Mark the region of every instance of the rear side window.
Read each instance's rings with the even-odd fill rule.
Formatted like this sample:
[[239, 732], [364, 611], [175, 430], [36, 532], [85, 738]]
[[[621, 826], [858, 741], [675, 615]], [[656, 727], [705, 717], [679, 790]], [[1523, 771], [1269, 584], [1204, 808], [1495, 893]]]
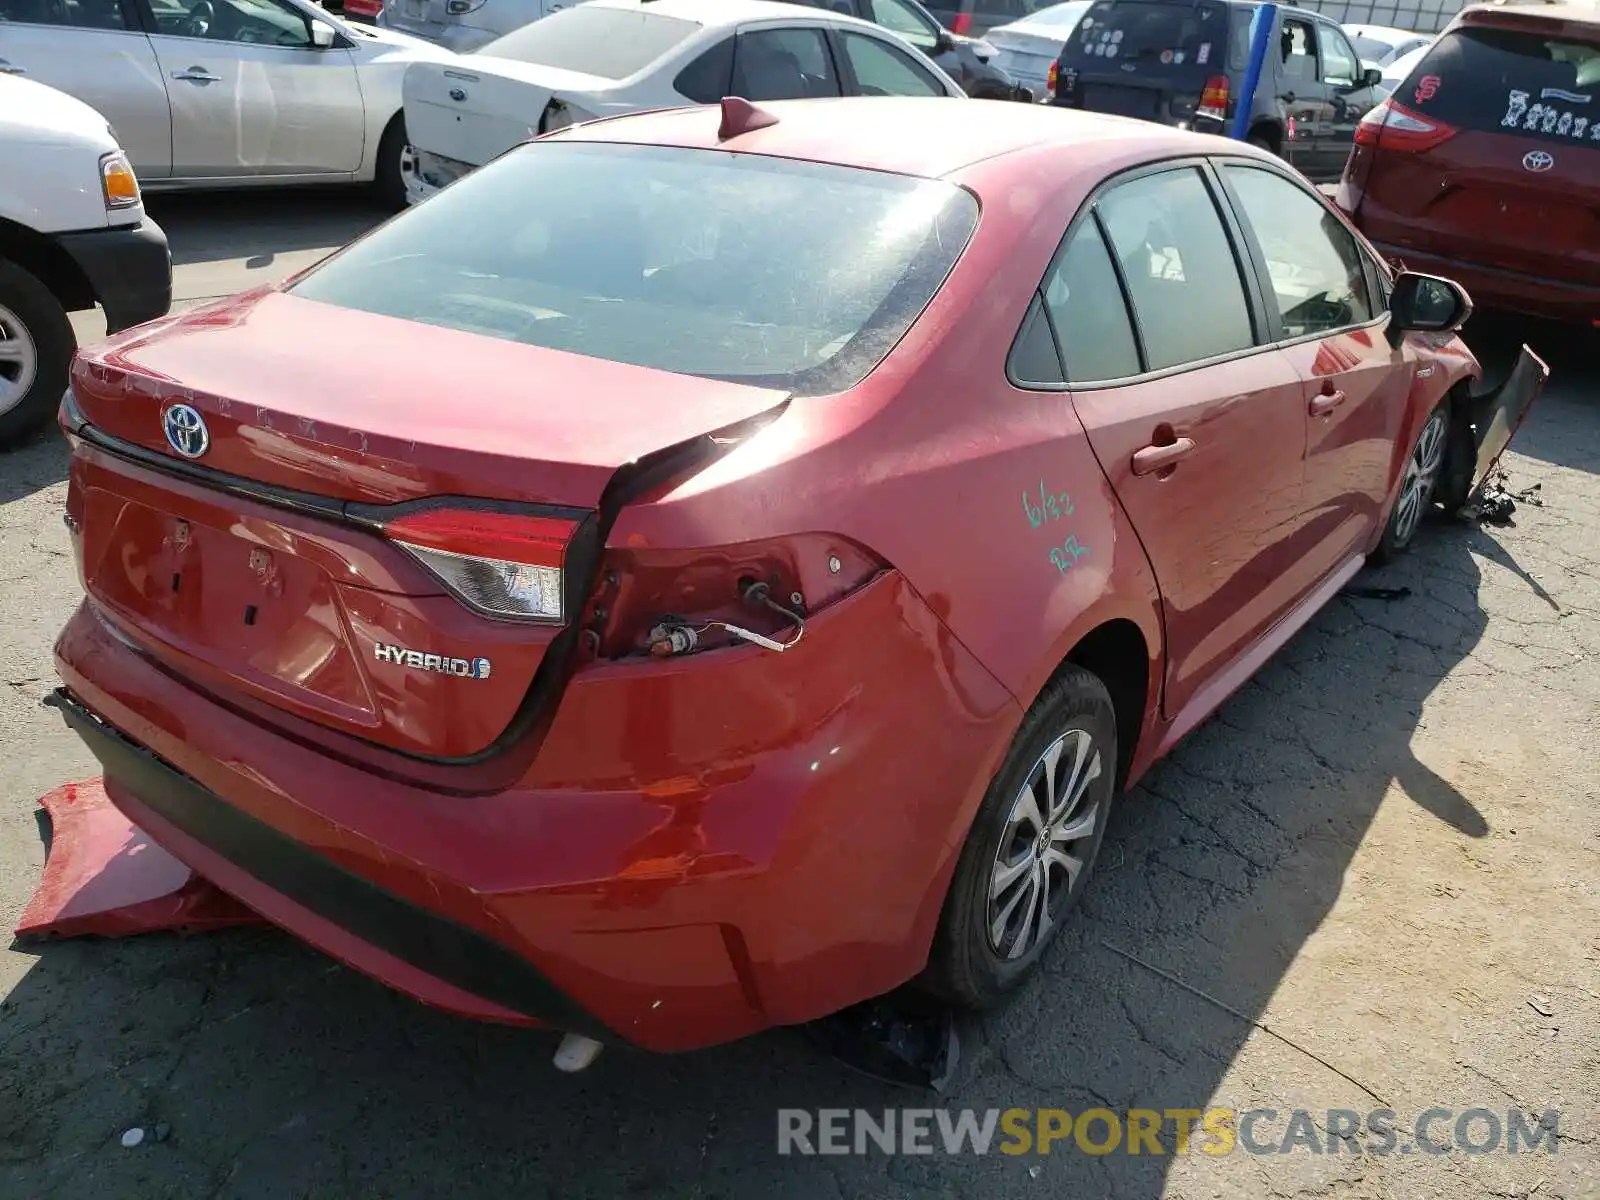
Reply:
[[704, 104], [716, 103], [729, 94], [734, 54], [734, 39], [730, 37], [722, 40], [699, 56], [678, 74], [673, 85], [680, 94], [693, 101]]
[[1097, 0], [1080, 21], [1061, 58], [1091, 69], [1110, 61], [1118, 64], [1128, 62], [1148, 66], [1196, 66], [1219, 65], [1227, 49], [1229, 19], [1227, 6], [1214, 3], [1188, 3], [1177, 0]]
[[329, 259], [289, 288], [293, 294], [324, 303], [639, 366], [816, 394], [852, 387], [891, 349], [938, 291], [975, 228], [979, 208], [972, 194], [945, 181], [760, 155], [674, 147], [561, 141], [558, 137], [525, 145], [481, 168]]
[[1512, 133], [1549, 142], [1570, 144], [1581, 140], [1600, 147], [1600, 35], [1592, 41], [1542, 35], [1524, 30], [1460, 29], [1443, 36], [1393, 95], [1398, 102], [1430, 118], [1464, 130]]
[[734, 76], [734, 94], [755, 101], [833, 97], [840, 96], [840, 89], [823, 33], [818, 27], [757, 30], [741, 34], [737, 41]]
[[1049, 274], [1043, 288], [1046, 309], [1057, 336], [1068, 382], [1091, 383], [1130, 377], [1141, 373], [1137, 346], [1114, 267], [1097, 222], [1091, 218], [1082, 222]]
[[1236, 256], [1210, 192], [1199, 171], [1188, 168], [1139, 177], [1112, 189], [1097, 204], [1132, 302], [1149, 370], [1158, 370], [1250, 347], [1255, 344], [1248, 306]]
[[483, 46], [478, 53], [537, 65], [555, 67], [610, 80], [628, 78], [651, 64], [702, 28], [698, 23], [647, 11], [580, 4], [527, 24]]
[[0, 23], [11, 22], [66, 26], [95, 29], [121, 30], [127, 28], [119, 0], [0, 0]]

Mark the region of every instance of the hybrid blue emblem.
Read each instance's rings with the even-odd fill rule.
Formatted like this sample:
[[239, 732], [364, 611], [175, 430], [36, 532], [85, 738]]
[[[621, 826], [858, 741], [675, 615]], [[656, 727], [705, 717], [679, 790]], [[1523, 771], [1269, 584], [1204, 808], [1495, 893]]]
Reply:
[[165, 410], [162, 418], [163, 430], [167, 441], [174, 451], [186, 458], [195, 459], [204, 455], [209, 448], [209, 433], [202, 415], [194, 408], [186, 404], [173, 404]]

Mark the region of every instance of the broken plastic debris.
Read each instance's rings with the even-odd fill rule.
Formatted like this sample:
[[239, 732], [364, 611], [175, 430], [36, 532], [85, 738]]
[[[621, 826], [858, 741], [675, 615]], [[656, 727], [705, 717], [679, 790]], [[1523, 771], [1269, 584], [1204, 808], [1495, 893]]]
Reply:
[[196, 931], [263, 922], [261, 918], [167, 853], [112, 805], [100, 777], [55, 788], [38, 801], [49, 821], [48, 854], [40, 882], [14, 930], [19, 939], [93, 935], [113, 937], [165, 930]]
[[1542, 1016], [1547, 1017], [1553, 1017], [1554, 1011], [1547, 997], [1540, 995], [1534, 995], [1529, 997], [1527, 1002], [1531, 1008]]
[[856, 1005], [812, 1023], [804, 1028], [815, 1043], [844, 1064], [882, 1081], [943, 1091], [951, 1084], [959, 1064], [959, 1042], [953, 1017], [948, 1011], [926, 1014], [903, 1012], [882, 999]]
[[141, 1127], [133, 1127], [126, 1130], [121, 1136], [121, 1145], [125, 1148], [133, 1148], [138, 1146], [145, 1140], [145, 1130]]

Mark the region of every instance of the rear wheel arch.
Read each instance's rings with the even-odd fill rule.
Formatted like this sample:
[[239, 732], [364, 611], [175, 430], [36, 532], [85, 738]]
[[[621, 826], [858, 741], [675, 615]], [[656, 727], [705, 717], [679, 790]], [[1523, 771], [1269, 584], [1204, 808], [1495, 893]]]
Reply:
[[1277, 156], [1281, 156], [1283, 143], [1283, 129], [1277, 122], [1270, 120], [1262, 120], [1254, 123], [1248, 131], [1247, 140]]
[[51, 291], [68, 312], [93, 308], [97, 301], [93, 286], [75, 260], [53, 239], [27, 227], [0, 217], [0, 260], [8, 260], [25, 270]]
[[1098, 677], [1110, 695], [1116, 716], [1117, 748], [1117, 788], [1119, 792], [1126, 786], [1135, 751], [1145, 726], [1151, 695], [1151, 648], [1138, 624], [1126, 617], [1111, 619], [1093, 628], [1074, 645], [1051, 675], [1052, 682], [1070, 667], [1079, 667]]

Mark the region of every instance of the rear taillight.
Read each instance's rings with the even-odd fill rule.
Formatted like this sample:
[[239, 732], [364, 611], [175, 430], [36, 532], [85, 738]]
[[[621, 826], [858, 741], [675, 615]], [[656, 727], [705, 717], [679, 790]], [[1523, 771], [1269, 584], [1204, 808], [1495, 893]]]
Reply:
[[490, 616], [528, 621], [563, 622], [563, 568], [567, 549], [577, 525], [574, 520], [513, 512], [444, 506], [413, 511], [383, 523], [383, 534], [424, 566], [468, 607]]
[[959, 35], [965, 35], [969, 33], [973, 24], [972, 15], [967, 12], [962, 12], [955, 15], [951, 24], [951, 31]]
[[1047, 89], [1052, 98], [1057, 94], [1057, 90], [1059, 75], [1059, 64], [1053, 61], [1050, 65], [1047, 74]]
[[810, 616], [843, 598], [878, 574], [886, 564], [848, 539], [809, 534], [774, 541], [677, 551], [613, 548], [606, 550], [598, 587], [587, 604], [583, 625], [590, 652], [599, 657], [674, 656], [748, 643], [781, 650], [799, 639]]
[[1441, 144], [1457, 134], [1455, 127], [1424, 116], [1398, 103], [1391, 97], [1370, 110], [1357, 125], [1354, 136], [1356, 146], [1381, 147], [1385, 150], [1412, 152], [1425, 151]]
[[1204, 86], [1199, 103], [1196, 109], [1196, 115], [1221, 121], [1226, 120], [1230, 89], [1229, 80], [1225, 74], [1217, 74], [1208, 78]]

